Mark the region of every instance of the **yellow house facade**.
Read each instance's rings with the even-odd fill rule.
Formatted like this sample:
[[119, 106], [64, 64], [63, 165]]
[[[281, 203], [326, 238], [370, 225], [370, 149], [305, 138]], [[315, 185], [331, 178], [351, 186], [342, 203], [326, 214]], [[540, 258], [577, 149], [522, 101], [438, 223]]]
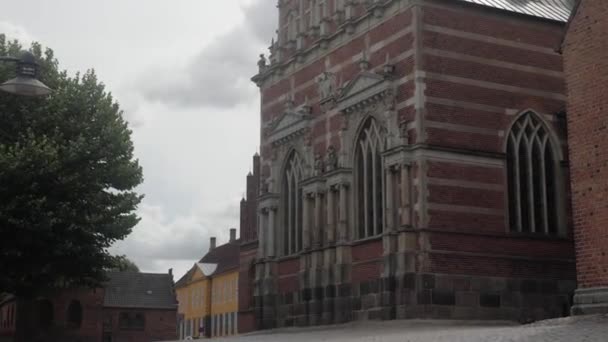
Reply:
[[237, 328], [238, 324], [237, 320], [238, 306], [238, 268], [237, 268], [212, 277], [211, 284], [211, 329], [212, 331], [211, 336], [230, 336], [238, 333]]
[[178, 309], [179, 318], [178, 323], [179, 335], [182, 340], [188, 337], [197, 338], [209, 338], [234, 335], [238, 333], [237, 313], [238, 309], [238, 277], [239, 255], [239, 243], [236, 239], [236, 229], [230, 229], [230, 242], [216, 248], [215, 238], [211, 238], [209, 251], [199, 262], [195, 263], [189, 271], [176, 283], [175, 289], [179, 304]]
[[188, 336], [195, 337], [202, 337], [205, 324], [205, 318], [210, 316], [210, 310], [209, 301], [210, 291], [209, 280], [198, 265], [196, 263], [187, 274], [184, 282], [178, 282], [176, 285], [176, 294], [179, 304], [178, 309], [178, 313], [181, 319], [179, 323], [179, 332], [181, 339]]

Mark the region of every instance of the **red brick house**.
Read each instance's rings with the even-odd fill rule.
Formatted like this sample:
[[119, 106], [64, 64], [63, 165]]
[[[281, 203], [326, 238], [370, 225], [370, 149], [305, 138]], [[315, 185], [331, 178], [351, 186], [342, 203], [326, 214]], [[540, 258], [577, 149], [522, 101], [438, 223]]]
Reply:
[[608, 2], [601, 0], [580, 0], [570, 22], [563, 46], [565, 69], [568, 91], [568, 134], [571, 164], [570, 165], [575, 239], [576, 243], [578, 286], [573, 314], [608, 313], [608, 234], [606, 228], [608, 221], [608, 206], [606, 205], [608, 196], [608, 145], [607, 141], [608, 112]]
[[127, 272], [109, 274], [110, 280], [105, 286], [103, 306], [103, 337], [102, 342], [141, 342], [173, 340], [177, 338], [177, 303], [173, 287], [173, 274], [154, 274]]
[[[103, 288], [66, 290], [52, 295], [39, 297], [36, 301], [31, 319], [28, 323], [32, 332], [31, 341], [94, 342], [143, 342], [172, 340], [177, 338], [177, 328], [176, 324], [177, 306], [173, 289], [173, 280], [171, 274], [155, 274], [124, 272], [112, 272], [108, 274], [109, 280]], [[13, 299], [0, 304], [0, 312], [13, 311], [7, 323], [8, 330], [1, 330], [8, 337], [13, 337], [15, 324], [14, 317], [17, 308]]]
[[568, 160], [564, 112], [566, 103], [562, 56], [556, 51], [571, 10], [568, 1], [400, 0], [365, 1], [315, 0], [280, 0], [278, 37], [272, 42], [270, 58], [261, 57], [254, 81], [260, 88], [262, 133], [259, 165], [258, 230], [241, 253], [241, 272], [253, 272], [249, 291], [242, 295], [242, 317], [255, 317], [255, 328], [337, 323], [358, 319], [427, 318], [464, 318], [528, 320], [567, 315], [576, 284], [573, 238], [569, 217]]

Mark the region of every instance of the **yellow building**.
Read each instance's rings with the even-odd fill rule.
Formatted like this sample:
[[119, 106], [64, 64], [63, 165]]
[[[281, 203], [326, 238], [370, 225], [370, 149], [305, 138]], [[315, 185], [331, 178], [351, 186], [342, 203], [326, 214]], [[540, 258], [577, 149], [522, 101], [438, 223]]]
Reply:
[[179, 333], [181, 340], [189, 336], [194, 338], [209, 337], [229, 336], [237, 333], [239, 248], [239, 243], [236, 239], [236, 229], [230, 229], [230, 242], [216, 248], [216, 239], [211, 237], [209, 252], [186, 273], [176, 284], [176, 293], [179, 304], [178, 308], [179, 320]]

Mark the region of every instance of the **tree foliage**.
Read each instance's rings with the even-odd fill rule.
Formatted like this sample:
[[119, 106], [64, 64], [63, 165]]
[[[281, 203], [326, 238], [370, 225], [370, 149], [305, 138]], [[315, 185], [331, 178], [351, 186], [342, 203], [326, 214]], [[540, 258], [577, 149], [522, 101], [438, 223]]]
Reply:
[[[41, 45], [34, 43], [29, 50], [38, 58], [41, 68], [40, 80], [55, 90], [53, 94], [45, 98], [33, 98], [0, 93], [0, 290], [23, 296], [32, 296], [40, 291], [65, 286], [97, 285], [104, 280], [104, 270], [115, 267], [116, 259], [107, 252], [113, 243], [126, 237], [139, 220], [135, 211], [142, 198], [135, 189], [143, 181], [142, 170], [134, 156], [130, 130], [119, 107], [92, 70], [73, 76], [58, 70], [58, 63], [50, 49], [42, 50]], [[22, 48], [17, 41], [7, 41], [4, 35], [0, 35], [0, 55], [17, 56]], [[14, 64], [0, 65], [0, 83], [14, 77]]]
[[112, 271], [123, 272], [140, 272], [139, 268], [132, 260], [128, 259], [125, 255], [123, 255], [115, 257], [115, 266], [110, 270]]

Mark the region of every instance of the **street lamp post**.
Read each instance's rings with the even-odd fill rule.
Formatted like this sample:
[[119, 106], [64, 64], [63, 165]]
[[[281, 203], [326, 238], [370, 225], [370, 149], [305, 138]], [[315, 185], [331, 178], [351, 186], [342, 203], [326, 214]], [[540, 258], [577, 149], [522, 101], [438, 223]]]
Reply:
[[12, 62], [16, 63], [17, 69], [16, 71], [17, 77], [5, 82], [0, 85], [0, 90], [17, 95], [32, 96], [45, 96], [51, 93], [53, 90], [37, 79], [38, 76], [39, 66], [34, 55], [29, 52], [25, 51], [21, 53], [20, 58], [10, 57], [0, 57], [0, 62]]

